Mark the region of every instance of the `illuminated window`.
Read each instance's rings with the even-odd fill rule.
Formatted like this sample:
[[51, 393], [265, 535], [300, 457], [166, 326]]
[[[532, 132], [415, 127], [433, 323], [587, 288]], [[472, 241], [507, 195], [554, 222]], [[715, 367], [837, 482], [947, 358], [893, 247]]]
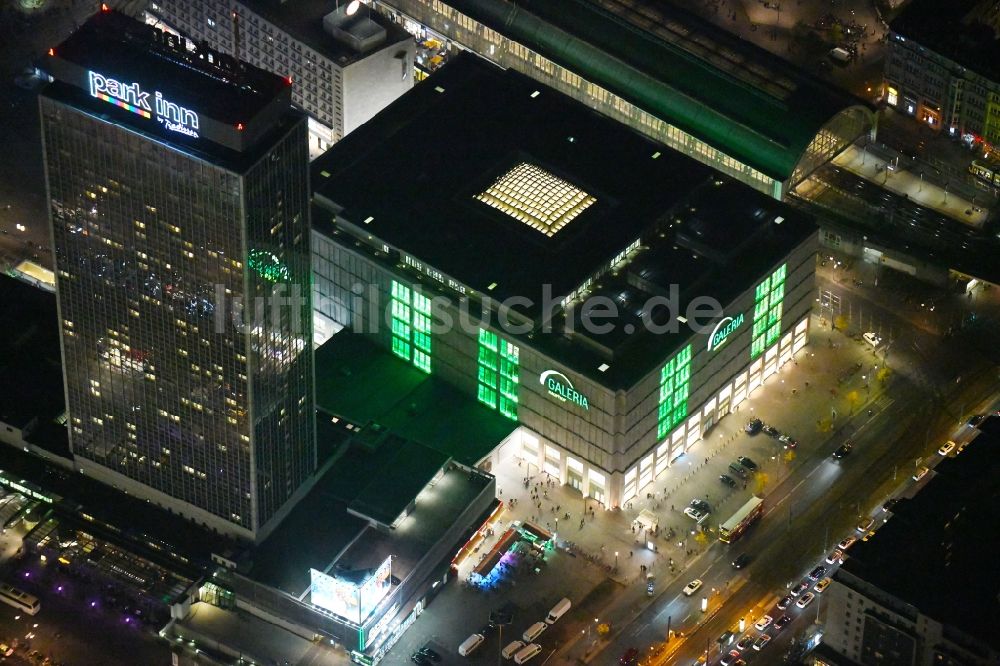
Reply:
[[391, 295], [391, 314], [392, 352], [427, 373], [431, 372], [431, 300], [420, 293], [414, 293], [411, 289], [397, 281], [393, 281]]
[[887, 101], [888, 105], [892, 106], [896, 106], [898, 103], [898, 92], [893, 86], [887, 86]]
[[783, 263], [767, 278], [757, 285], [755, 292], [755, 298], [751, 346], [751, 360], [759, 355], [780, 336], [786, 273], [787, 265]]
[[661, 439], [667, 435], [673, 427], [682, 421], [687, 415], [690, 375], [690, 365], [692, 348], [690, 344], [677, 353], [662, 367], [661, 374], [659, 400], [657, 438]]
[[485, 329], [480, 329], [479, 334], [477, 373], [477, 396], [480, 402], [500, 411], [503, 415], [517, 421], [519, 374], [519, 347], [499, 337], [494, 333]]
[[486, 191], [473, 197], [493, 207], [551, 237], [589, 207], [596, 202], [595, 198], [569, 183], [536, 166], [522, 162], [499, 178]]

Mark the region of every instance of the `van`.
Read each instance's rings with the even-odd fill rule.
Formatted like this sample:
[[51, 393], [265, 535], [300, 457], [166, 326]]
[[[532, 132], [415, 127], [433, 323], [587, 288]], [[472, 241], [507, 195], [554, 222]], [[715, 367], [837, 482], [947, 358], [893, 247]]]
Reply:
[[523, 640], [527, 643], [531, 643], [549, 627], [545, 622], [537, 622], [530, 626], [522, 635]]
[[470, 636], [459, 646], [458, 651], [461, 656], [468, 656], [484, 642], [485, 638], [482, 634], [475, 633]]
[[746, 470], [737, 462], [731, 462], [728, 467], [730, 471], [738, 476], [742, 479], [745, 479], [746, 475]]
[[519, 640], [515, 640], [508, 644], [501, 652], [502, 657], [505, 659], [510, 659], [525, 646], [525, 643]]
[[563, 598], [551, 609], [545, 621], [549, 625], [553, 624], [571, 608], [571, 601], [567, 598]]
[[520, 650], [514, 657], [514, 662], [517, 664], [523, 664], [531, 659], [541, 651], [541, 646], [535, 643], [531, 643]]
[[829, 58], [839, 65], [845, 66], [850, 62], [851, 56], [850, 52], [848, 50], [841, 47], [836, 47], [829, 52]]

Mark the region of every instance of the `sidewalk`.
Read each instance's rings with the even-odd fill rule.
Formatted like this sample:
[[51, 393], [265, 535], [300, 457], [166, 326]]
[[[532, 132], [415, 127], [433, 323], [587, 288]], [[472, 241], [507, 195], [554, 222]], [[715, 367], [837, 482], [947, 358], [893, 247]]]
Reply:
[[989, 211], [981, 206], [970, 202], [952, 192], [948, 193], [948, 186], [941, 187], [918, 174], [893, 165], [894, 170], [886, 171], [887, 161], [865, 149], [853, 145], [834, 158], [833, 163], [905, 197], [918, 204], [936, 211], [977, 229], [981, 228], [987, 219]]
[[[528, 488], [523, 487], [524, 467], [510, 462], [495, 471], [501, 500], [517, 499], [511, 519], [536, 519], [556, 531], [559, 544], [573, 542], [575, 552], [590, 555], [613, 571], [603, 573], [626, 586], [599, 615], [601, 623], [609, 623], [612, 631], [600, 644], [611, 638], [653, 600], [646, 595], [645, 574], [653, 574], [657, 591], [688, 574], [684, 571], [716, 542], [715, 527], [738, 509], [752, 493], [765, 495], [800, 465], [795, 451], [786, 451], [778, 441], [762, 434], [751, 437], [742, 432], [747, 419], [757, 416], [799, 440], [798, 452], [822, 445], [838, 422], [882, 393], [882, 387], [867, 374], [875, 361], [868, 346], [854, 341], [813, 318], [811, 343], [731, 414], [721, 421], [681, 459], [660, 475], [622, 510], [605, 510], [570, 487], [547, 483], [547, 474], [531, 475]], [[726, 487], [717, 478], [738, 455], [748, 455], [760, 465], [762, 471], [745, 486]], [[557, 659], [562, 663], [588, 662], [600, 649], [595, 638], [580, 633], [561, 647]], [[698, 533], [692, 520], [682, 513], [692, 497], [704, 498], [713, 506], [704, 535]], [[657, 550], [646, 549], [646, 534], [641, 530], [633, 531], [632, 524], [642, 510], [652, 511], [659, 520], [658, 535], [648, 537]], [[860, 362], [863, 366], [848, 381], [837, 382], [842, 373]], [[541, 508], [529, 495], [538, 483]], [[585, 504], [596, 511], [581, 523]], [[671, 527], [677, 535], [668, 541], [665, 536]]]

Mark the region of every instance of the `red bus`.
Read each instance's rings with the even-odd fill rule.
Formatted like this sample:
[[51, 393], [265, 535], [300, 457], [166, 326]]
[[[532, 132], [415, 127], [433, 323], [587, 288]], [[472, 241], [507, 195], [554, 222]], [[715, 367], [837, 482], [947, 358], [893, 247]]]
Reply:
[[719, 532], [720, 541], [727, 543], [731, 543], [739, 538], [747, 528], [763, 515], [763, 499], [754, 496], [726, 522], [720, 525]]

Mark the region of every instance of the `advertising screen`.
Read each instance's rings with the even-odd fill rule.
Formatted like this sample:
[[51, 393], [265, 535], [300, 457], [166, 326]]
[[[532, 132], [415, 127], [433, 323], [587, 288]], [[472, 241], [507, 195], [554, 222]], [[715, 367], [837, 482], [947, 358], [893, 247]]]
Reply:
[[360, 624], [376, 607], [389, 591], [391, 584], [391, 557], [385, 560], [371, 575], [360, 584], [330, 575], [314, 569], [310, 569], [311, 585], [311, 600], [313, 604], [351, 621]]

